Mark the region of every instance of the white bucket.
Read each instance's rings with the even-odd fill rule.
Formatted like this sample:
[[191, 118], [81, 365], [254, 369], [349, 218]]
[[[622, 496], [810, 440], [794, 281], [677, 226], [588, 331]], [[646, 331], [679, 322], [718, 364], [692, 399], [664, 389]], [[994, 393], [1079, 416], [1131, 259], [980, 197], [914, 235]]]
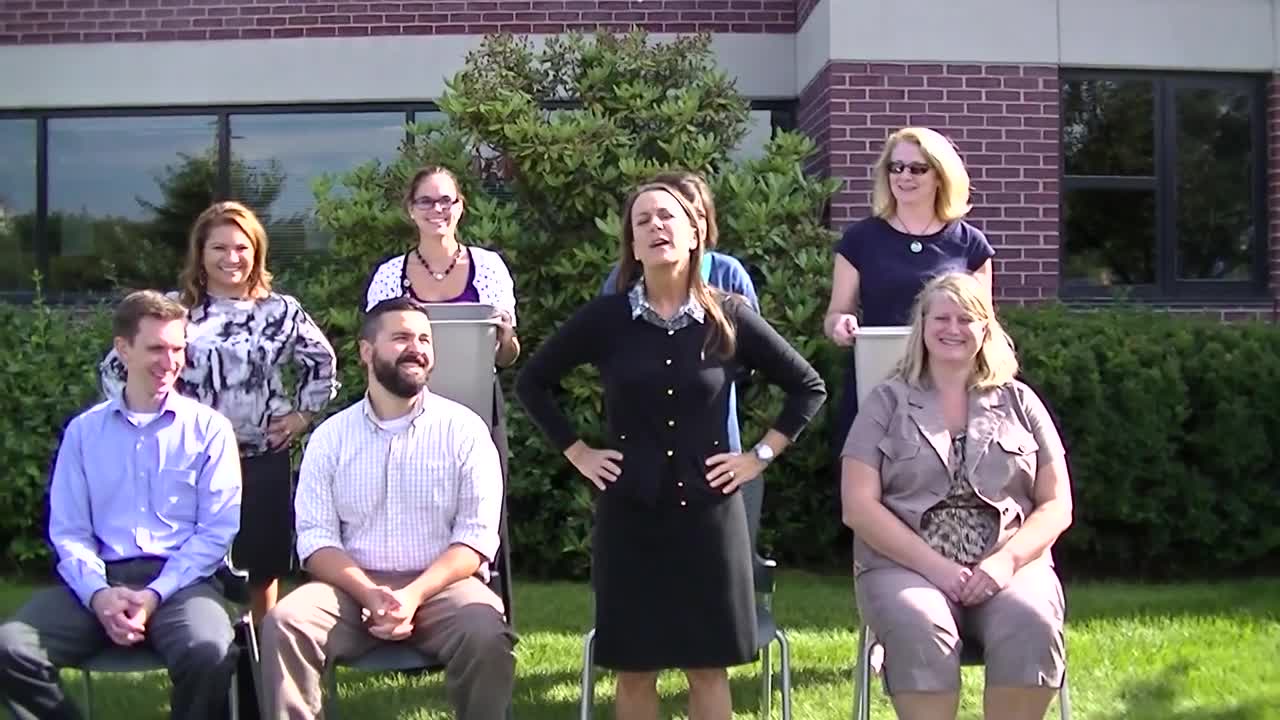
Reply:
[[905, 353], [908, 339], [911, 330], [910, 326], [883, 326], [879, 327], [861, 327], [855, 333], [856, 341], [854, 345], [855, 374], [859, 406], [870, 391], [889, 376], [895, 366]]
[[466, 303], [452, 304], [426, 304], [428, 316], [432, 318], [432, 344], [435, 356], [435, 363], [428, 385], [431, 392], [460, 403], [471, 409], [492, 427], [495, 362], [495, 349], [497, 334], [496, 320], [491, 319], [492, 306]]

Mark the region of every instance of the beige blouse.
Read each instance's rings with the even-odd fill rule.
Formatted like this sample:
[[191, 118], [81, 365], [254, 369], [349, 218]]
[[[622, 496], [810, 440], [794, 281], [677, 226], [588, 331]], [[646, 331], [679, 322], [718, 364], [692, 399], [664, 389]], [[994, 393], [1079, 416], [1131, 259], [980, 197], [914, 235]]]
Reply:
[[[964, 453], [952, 453], [952, 436], [944, 424], [938, 395], [930, 388], [913, 387], [898, 378], [881, 383], [867, 395], [851, 428], [842, 454], [880, 470], [881, 502], [910, 529], [926, 538], [925, 514], [951, 496], [957, 470], [978, 499], [996, 515], [996, 535], [975, 561], [979, 561], [1004, 545], [1034, 509], [1034, 485], [1038, 468], [1066, 455], [1062, 442], [1042, 401], [1027, 385], [1017, 381], [990, 390], [970, 392], [967, 429], [963, 439]], [[875, 568], [897, 565], [855, 536], [854, 547], [854, 575]], [[1042, 559], [1053, 562], [1048, 549]]]

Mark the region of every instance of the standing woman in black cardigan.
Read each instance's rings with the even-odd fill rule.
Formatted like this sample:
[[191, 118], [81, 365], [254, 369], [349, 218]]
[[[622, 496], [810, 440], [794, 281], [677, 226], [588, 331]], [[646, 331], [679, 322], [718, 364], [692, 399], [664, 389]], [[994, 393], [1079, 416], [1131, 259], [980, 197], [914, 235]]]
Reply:
[[[517, 383], [517, 394], [536, 424], [581, 473], [600, 490], [595, 509], [592, 579], [596, 597], [596, 656], [598, 664], [617, 671], [617, 719], [654, 720], [658, 717], [657, 674], [662, 669], [682, 668], [690, 683], [690, 717], [699, 720], [728, 720], [732, 713], [727, 668], [755, 658], [756, 626], [749, 538], [739, 486], [760, 474], [813, 417], [827, 395], [817, 372], [744, 301], [708, 287], [698, 272], [706, 238], [699, 237], [695, 211], [674, 187], [651, 183], [635, 190], [626, 201], [619, 272], [633, 283], [629, 292], [595, 298], [564, 323], [527, 363]], [[727, 425], [728, 393], [741, 368], [756, 369], [786, 392], [786, 401], [772, 428], [750, 452], [728, 453]], [[600, 369], [607, 413], [603, 447], [587, 446], [557, 403], [555, 390], [564, 376], [583, 363]]]

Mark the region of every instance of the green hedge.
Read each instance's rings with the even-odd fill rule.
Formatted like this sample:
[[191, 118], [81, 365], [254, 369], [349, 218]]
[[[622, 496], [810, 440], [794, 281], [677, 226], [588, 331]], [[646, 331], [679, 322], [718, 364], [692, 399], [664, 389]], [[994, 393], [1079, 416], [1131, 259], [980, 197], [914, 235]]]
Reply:
[[[1017, 340], [1027, 375], [1046, 395], [1061, 419], [1070, 446], [1077, 520], [1058, 547], [1059, 562], [1072, 574], [1150, 578], [1217, 575], [1276, 568], [1280, 552], [1280, 459], [1272, 439], [1280, 433], [1280, 327], [1255, 323], [1226, 325], [1137, 310], [1070, 312], [1058, 306], [1007, 310], [1007, 324]], [[49, 566], [44, 507], [49, 462], [64, 422], [96, 396], [96, 364], [110, 341], [107, 315], [101, 308], [69, 310], [0, 305], [0, 332], [13, 340], [0, 367], [0, 457], [5, 489], [0, 495], [0, 541], [6, 568], [43, 570]], [[521, 573], [542, 576], [583, 576], [587, 566], [589, 494], [564, 460], [551, 453], [517, 407], [511, 410], [511, 525], [516, 566]], [[825, 412], [797, 445], [770, 471], [762, 540], [785, 565], [829, 569], [841, 567], [848, 554], [847, 534], [840, 525], [835, 477], [826, 442], [829, 424]], [[346, 400], [360, 392], [359, 371], [345, 354]], [[824, 375], [834, 382], [841, 357], [820, 352]], [[775, 397], [752, 393], [746, 402], [753, 407], [771, 404]], [[765, 314], [776, 321], [786, 311], [764, 298]], [[595, 413], [584, 394], [580, 419]]]

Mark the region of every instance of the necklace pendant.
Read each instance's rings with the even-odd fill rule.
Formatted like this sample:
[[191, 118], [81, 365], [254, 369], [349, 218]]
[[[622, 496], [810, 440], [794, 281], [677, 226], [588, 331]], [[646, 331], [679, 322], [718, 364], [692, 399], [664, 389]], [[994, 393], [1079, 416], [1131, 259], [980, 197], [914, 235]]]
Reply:
[[432, 275], [436, 281], [442, 281], [446, 278], [446, 273], [432, 272]]
[[912, 253], [918, 253], [922, 252], [923, 248], [922, 243], [918, 240], [914, 240], [910, 243], [909, 248]]

